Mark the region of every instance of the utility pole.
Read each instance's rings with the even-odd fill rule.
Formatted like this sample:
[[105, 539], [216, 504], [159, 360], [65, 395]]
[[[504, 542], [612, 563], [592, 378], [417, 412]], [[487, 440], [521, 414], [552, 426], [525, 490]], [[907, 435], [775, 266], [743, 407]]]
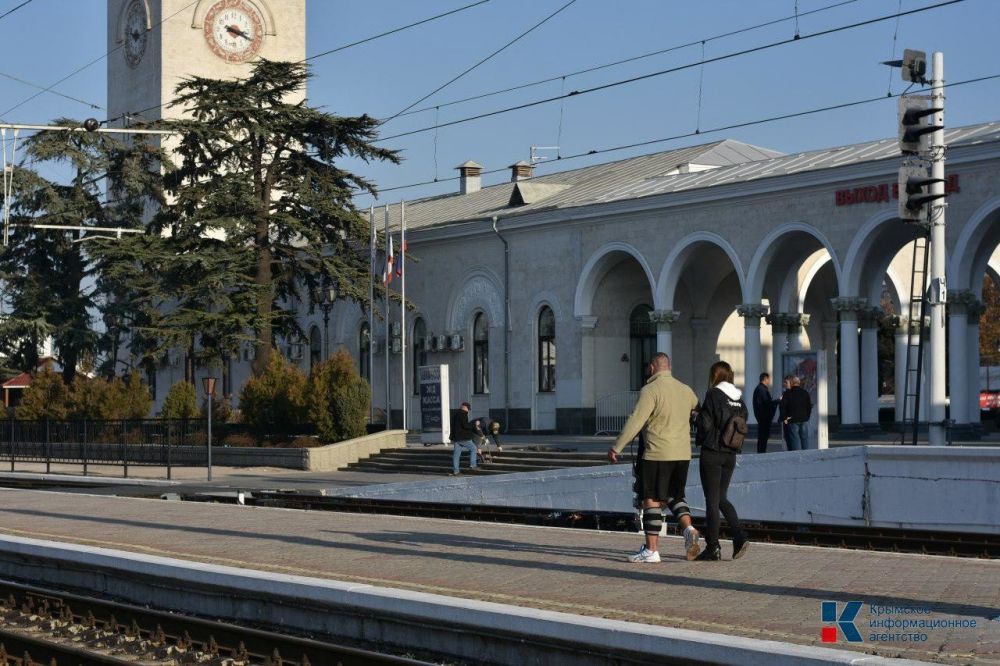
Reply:
[[938, 197], [930, 202], [929, 222], [931, 247], [929, 304], [930, 314], [929, 415], [929, 426], [928, 441], [931, 446], [942, 446], [946, 445], [946, 318], [946, 303], [947, 297], [946, 274], [945, 180], [944, 97], [944, 82], [943, 52], [934, 52], [932, 56], [931, 90], [931, 106], [936, 112], [931, 118], [930, 124], [938, 128], [930, 135], [929, 158], [931, 165], [929, 193]]

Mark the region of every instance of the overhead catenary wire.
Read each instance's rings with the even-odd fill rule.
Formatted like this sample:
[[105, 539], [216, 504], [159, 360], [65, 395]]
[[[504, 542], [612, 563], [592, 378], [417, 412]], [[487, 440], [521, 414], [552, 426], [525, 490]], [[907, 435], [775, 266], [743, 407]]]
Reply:
[[55, 90], [51, 90], [42, 85], [34, 83], [10, 74], [0, 72], [0, 77], [2, 77], [45, 92], [49, 92], [62, 98], [82, 104], [96, 110], [104, 109], [102, 105], [65, 94]]
[[[123, 48], [124, 43], [111, 49], [99, 57], [90, 61], [71, 72], [57, 81], [0, 113], [0, 120], [8, 114], [33, 100], [46, 92], [50, 92], [57, 86], [89, 68], [95, 64], [102, 61], [114, 53]], [[158, 22], [152, 26], [154, 28], [159, 26], [182, 13], [199, 2], [201, 0], [192, 0], [192, 1], [174, 13]]]
[[558, 15], [576, 2], [576, 0], [570, 0], [556, 10], [494, 51], [446, 82], [386, 119], [382, 120], [382, 124], [386, 124], [417, 105], [441, 91], [487, 62]]
[[564, 94], [527, 102], [434, 125], [407, 131], [379, 138], [375, 142], [382, 142], [433, 130], [442, 127], [448, 127], [554, 102], [564, 98], [584, 95], [638, 82], [712, 63], [719, 62], [768, 50], [789, 44], [858, 28], [893, 19], [899, 16], [906, 16], [961, 3], [967, 0], [945, 0], [945, 1], [899, 13], [895, 13], [840, 26], [793, 38], [789, 38], [682, 65], [574, 91]]
[[0, 20], [6, 17], [34, 1], [35, 0], [25, 0], [18, 5], [0, 15]]
[[[888, 96], [883, 95], [778, 115], [752, 120], [738, 122], [721, 126], [682, 133], [674, 135], [598, 149], [593, 149], [569, 155], [562, 156], [561, 161], [571, 160], [596, 155], [642, 147], [714, 133], [764, 124], [875, 103], [905, 95], [906, 91]], [[460, 175], [436, 180], [431, 180], [377, 189], [379, 193], [394, 191], [458, 180]], [[967, 85], [1000, 79], [1000, 73], [947, 84], [950, 89]], [[483, 171], [482, 175], [506, 172], [506, 167]]]
[[[433, 107], [429, 106], [411, 110], [398, 115], [403, 116], [416, 114], [432, 110], [479, 100], [489, 97], [525, 89], [625, 64], [692, 47], [701, 44], [726, 38], [793, 20], [796, 16], [788, 16], [718, 34], [694, 41], [680, 44], [579, 70], [483, 93], [468, 97], [441, 103]], [[800, 13], [799, 17], [819, 13], [854, 3], [860, 0], [840, 0], [842, 1]]]

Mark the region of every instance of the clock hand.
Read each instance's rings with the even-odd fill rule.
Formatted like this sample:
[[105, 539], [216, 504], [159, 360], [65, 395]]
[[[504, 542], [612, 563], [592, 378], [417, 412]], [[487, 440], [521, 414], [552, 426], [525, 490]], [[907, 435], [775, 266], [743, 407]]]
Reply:
[[252, 41], [250, 37], [242, 30], [238, 26], [230, 25], [226, 27], [226, 31], [234, 35], [242, 37], [248, 41]]

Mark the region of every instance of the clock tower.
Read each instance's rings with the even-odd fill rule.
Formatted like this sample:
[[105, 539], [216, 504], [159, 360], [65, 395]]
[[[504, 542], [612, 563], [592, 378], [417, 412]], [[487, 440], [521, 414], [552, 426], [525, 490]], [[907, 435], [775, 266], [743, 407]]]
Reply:
[[302, 61], [305, 57], [305, 0], [108, 0], [108, 118], [115, 118], [124, 114], [137, 114], [146, 120], [177, 117], [182, 110], [167, 107], [179, 82], [191, 75], [220, 79], [243, 77], [249, 72], [251, 63], [258, 58], [280, 61]]

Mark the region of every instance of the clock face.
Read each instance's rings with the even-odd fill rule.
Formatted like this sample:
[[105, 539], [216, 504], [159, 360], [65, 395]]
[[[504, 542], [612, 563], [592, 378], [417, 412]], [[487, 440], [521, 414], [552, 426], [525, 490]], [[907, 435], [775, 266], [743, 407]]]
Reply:
[[262, 18], [254, 7], [246, 0], [219, 0], [208, 11], [204, 20], [204, 33], [208, 45], [217, 56], [229, 62], [244, 62], [254, 57], [259, 51], [262, 44], [264, 28]]
[[148, 32], [145, 6], [143, 0], [133, 0], [127, 9], [124, 21], [124, 28], [125, 36], [123, 49], [125, 61], [130, 68], [137, 68], [146, 50]]

